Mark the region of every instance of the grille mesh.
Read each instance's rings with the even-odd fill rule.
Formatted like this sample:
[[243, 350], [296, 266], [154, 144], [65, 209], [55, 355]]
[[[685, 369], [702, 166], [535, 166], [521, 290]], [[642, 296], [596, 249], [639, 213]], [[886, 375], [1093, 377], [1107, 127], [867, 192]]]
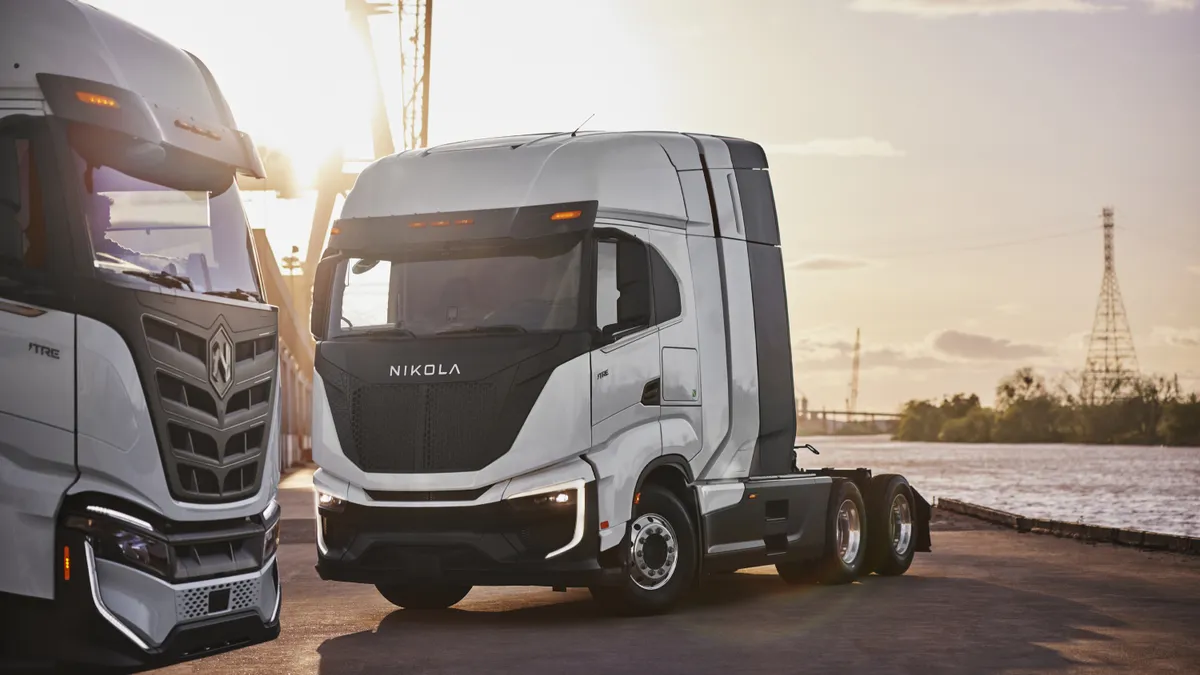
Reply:
[[490, 442], [502, 399], [493, 382], [417, 384], [362, 384], [344, 373], [325, 381], [331, 409], [344, 451], [366, 472], [388, 473], [475, 471], [483, 468], [507, 448]]
[[199, 618], [209, 615], [209, 596], [212, 591], [230, 589], [228, 609], [214, 614], [234, 612], [257, 606], [261, 593], [261, 578], [256, 577], [235, 582], [227, 582], [176, 591], [176, 621], [185, 621]]

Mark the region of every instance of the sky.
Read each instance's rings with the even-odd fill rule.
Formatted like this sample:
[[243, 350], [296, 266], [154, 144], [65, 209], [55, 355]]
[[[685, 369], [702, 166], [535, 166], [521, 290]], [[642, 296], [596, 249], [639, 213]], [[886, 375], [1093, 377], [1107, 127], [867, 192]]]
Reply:
[[[573, 129], [591, 116], [585, 128], [686, 130], [744, 137], [763, 144], [768, 153], [782, 231], [797, 389], [813, 408], [842, 409], [848, 396], [855, 330], [863, 335], [858, 410], [893, 412], [906, 400], [973, 391], [990, 404], [999, 379], [1020, 366], [1033, 366], [1053, 379], [1083, 368], [1103, 273], [1101, 208], [1115, 208], [1117, 273], [1142, 372], [1178, 375], [1185, 389], [1200, 390], [1200, 11], [1197, 0], [643, 0], [436, 0], [434, 16], [429, 132], [431, 144], [500, 134]], [[95, 0], [91, 3], [133, 21], [205, 59], [225, 91], [240, 125], [257, 140], [288, 152], [303, 175], [338, 145], [355, 157], [369, 158], [370, 76], [337, 0]], [[266, 228], [277, 253], [307, 242], [312, 198], [283, 202], [254, 193], [247, 209], [254, 225]], [[400, 91], [394, 18], [377, 20], [373, 28], [390, 104]]]

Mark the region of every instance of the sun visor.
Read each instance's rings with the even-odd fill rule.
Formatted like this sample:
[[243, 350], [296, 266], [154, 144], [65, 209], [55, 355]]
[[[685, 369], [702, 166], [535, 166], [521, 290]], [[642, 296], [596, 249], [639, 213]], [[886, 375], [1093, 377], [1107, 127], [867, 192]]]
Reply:
[[360, 251], [364, 250], [397, 251], [423, 244], [508, 239], [527, 239], [589, 230], [594, 223], [599, 202], [589, 201], [557, 204], [532, 205], [516, 208], [494, 209], [457, 212], [351, 218], [337, 220], [332, 228], [328, 246], [330, 250]]
[[220, 162], [259, 179], [266, 177], [262, 161], [251, 138], [243, 132], [213, 123], [197, 121], [182, 111], [149, 102], [134, 92], [108, 84], [62, 75], [39, 73], [37, 79], [48, 106], [55, 116], [75, 122], [98, 126], [157, 144], [169, 146]]

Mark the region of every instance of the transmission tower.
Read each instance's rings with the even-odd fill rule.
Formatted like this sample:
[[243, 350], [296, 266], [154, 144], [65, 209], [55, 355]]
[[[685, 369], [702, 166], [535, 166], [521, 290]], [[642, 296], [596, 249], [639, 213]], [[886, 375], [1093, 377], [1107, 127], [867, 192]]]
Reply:
[[1101, 287], [1081, 386], [1081, 399], [1087, 403], [1100, 403], [1120, 396], [1132, 378], [1139, 371], [1131, 331], [1119, 287], [1114, 265], [1114, 211], [1110, 206], [1102, 210], [1104, 239], [1104, 268]]
[[852, 374], [850, 384], [850, 394], [847, 403], [847, 412], [856, 412], [859, 384], [860, 356], [860, 329], [856, 329], [856, 338], [853, 351]]

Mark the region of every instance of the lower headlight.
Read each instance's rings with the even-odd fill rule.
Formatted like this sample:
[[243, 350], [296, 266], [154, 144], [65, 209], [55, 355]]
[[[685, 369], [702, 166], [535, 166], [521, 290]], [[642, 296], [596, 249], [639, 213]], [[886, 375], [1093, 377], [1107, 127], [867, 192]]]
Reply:
[[94, 553], [97, 558], [130, 565], [164, 578], [171, 577], [170, 549], [166, 541], [150, 533], [126, 526], [127, 520], [119, 515], [111, 517], [72, 516], [66, 521], [67, 526], [84, 532], [92, 543]]
[[264, 551], [262, 559], [263, 563], [269, 560], [277, 551], [280, 538], [280, 521], [277, 521], [268, 528], [264, 535]]
[[575, 547], [582, 541], [586, 520], [584, 498], [585, 480], [579, 479], [538, 489], [521, 492], [505, 498], [510, 505], [525, 512], [532, 510], [548, 513], [574, 514], [573, 532], [569, 541], [563, 546], [546, 554], [547, 559], [557, 556]]

